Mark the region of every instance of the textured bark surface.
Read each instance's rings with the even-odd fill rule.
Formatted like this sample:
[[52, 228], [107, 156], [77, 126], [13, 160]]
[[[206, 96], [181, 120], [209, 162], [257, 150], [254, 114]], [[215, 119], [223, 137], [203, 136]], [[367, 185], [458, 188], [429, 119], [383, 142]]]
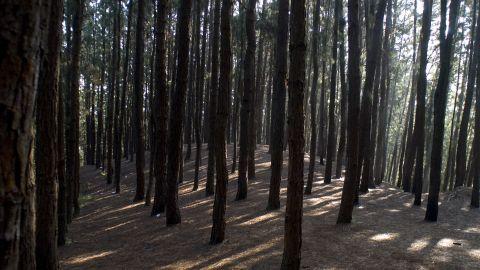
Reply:
[[292, 1], [290, 18], [290, 63], [288, 87], [288, 129], [289, 159], [288, 176], [287, 197], [285, 219], [284, 250], [281, 269], [300, 269], [302, 238], [302, 232], [304, 169], [304, 110], [303, 106], [305, 85], [305, 54], [306, 50], [305, 29], [306, 13], [304, 0]]
[[[31, 264], [26, 267], [35, 268], [34, 260], [20, 256], [26, 253], [31, 256], [35, 254], [35, 246], [20, 246], [24, 243], [21, 239], [22, 227], [22, 220], [32, 225], [34, 213], [28, 213], [28, 202], [34, 200], [33, 193], [29, 193], [30, 161], [30, 155], [32, 148], [32, 138], [33, 114], [39, 65], [37, 55], [40, 38], [40, 32], [39, 25], [41, 12], [40, 1], [16, 1], [1, 4], [0, 13], [0, 71], [0, 117], [0, 140], [3, 144], [0, 148], [0, 208], [0, 264], [3, 269], [18, 269], [20, 257], [24, 266], [27, 259]], [[23, 220], [22, 216], [27, 213], [24, 217], [29, 220]]]
[[61, 26], [63, 11], [63, 0], [57, 0], [43, 3], [42, 25], [46, 28], [42, 30], [42, 39], [40, 47], [40, 66], [36, 105], [35, 169], [36, 193], [36, 264], [39, 269], [58, 269], [57, 231], [58, 219], [57, 207], [58, 193], [57, 164], [57, 146], [58, 82], [59, 57], [61, 37]]

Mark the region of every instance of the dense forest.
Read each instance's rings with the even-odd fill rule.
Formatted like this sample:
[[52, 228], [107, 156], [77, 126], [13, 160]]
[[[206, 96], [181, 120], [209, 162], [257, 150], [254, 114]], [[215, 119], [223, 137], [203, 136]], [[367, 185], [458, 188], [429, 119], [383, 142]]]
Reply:
[[20, 0], [0, 2], [0, 269], [252, 269], [297, 269], [301, 268], [362, 269], [479, 269], [480, 260], [480, 4], [477, 0], [131, 0]]

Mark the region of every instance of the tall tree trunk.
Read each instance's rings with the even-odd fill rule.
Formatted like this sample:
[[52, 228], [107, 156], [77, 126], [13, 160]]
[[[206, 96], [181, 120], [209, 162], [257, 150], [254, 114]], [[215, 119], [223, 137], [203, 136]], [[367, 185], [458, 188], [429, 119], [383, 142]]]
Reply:
[[287, 198], [285, 220], [284, 249], [281, 269], [300, 269], [302, 235], [303, 195], [304, 149], [304, 108], [303, 104], [304, 98], [305, 69], [305, 54], [306, 50], [305, 29], [305, 0], [292, 1], [290, 25], [290, 74], [288, 84], [289, 88], [288, 111], [288, 130], [289, 158], [288, 177]]
[[211, 60], [210, 92], [209, 101], [208, 120], [209, 129], [208, 136], [208, 162], [207, 171], [206, 192], [206, 196], [210, 196], [214, 194], [215, 159], [215, 135], [211, 131], [215, 131], [216, 118], [217, 97], [218, 77], [218, 68], [219, 36], [220, 14], [220, 0], [215, 0], [214, 9], [214, 18], [212, 38]]
[[170, 0], [157, 0], [156, 4], [157, 10], [155, 24], [156, 43], [155, 48], [157, 57], [155, 59], [155, 71], [154, 117], [155, 155], [150, 158], [154, 158], [155, 186], [155, 195], [152, 209], [151, 216], [155, 216], [165, 211], [166, 171], [167, 167], [166, 164], [167, 156], [166, 149], [167, 131], [168, 101], [166, 65], [166, 35], [167, 19], [169, 8]]
[[72, 45], [70, 75], [70, 98], [69, 96], [71, 113], [69, 116], [69, 133], [67, 134], [67, 151], [66, 155], [67, 173], [67, 179], [70, 183], [73, 202], [73, 216], [77, 216], [80, 210], [79, 203], [79, 168], [80, 164], [79, 147], [79, 78], [80, 80], [79, 67], [81, 46], [84, 5], [84, 0], [76, 0], [74, 4], [75, 5], [72, 23]]
[[427, 208], [425, 220], [433, 222], [437, 221], [438, 213], [438, 198], [439, 194], [442, 164], [442, 157], [444, 133], [444, 123], [448, 90], [451, 65], [451, 60], [454, 46], [457, 24], [457, 20], [460, 1], [452, 1], [450, 5], [449, 16], [449, 22], [448, 33], [446, 33], [447, 28], [446, 24], [447, 18], [447, 0], [441, 0], [441, 12], [440, 35], [440, 71], [437, 84], [435, 91], [434, 104], [434, 121], [432, 145], [431, 158], [430, 183]]
[[247, 38], [247, 46], [244, 65], [244, 90], [242, 99], [240, 121], [240, 145], [239, 168], [238, 187], [236, 196], [236, 200], [241, 200], [247, 198], [247, 166], [249, 162], [248, 160], [252, 158], [250, 154], [250, 147], [251, 143], [255, 143], [252, 133], [250, 122], [253, 120], [251, 116], [252, 112], [253, 92], [255, 79], [255, 50], [256, 46], [255, 41], [255, 12], [256, 0], [248, 0], [245, 23]]
[[359, 146], [358, 148], [359, 138], [359, 130], [358, 123], [360, 111], [360, 57], [361, 53], [360, 48], [360, 33], [359, 10], [359, 0], [348, 0], [348, 88], [348, 106], [347, 139], [347, 148], [346, 152], [347, 160], [347, 166], [345, 179], [342, 191], [342, 195], [340, 208], [337, 221], [337, 224], [349, 223], [351, 222], [355, 196], [356, 190], [358, 183], [358, 169], [359, 165], [358, 158]]
[[332, 174], [332, 165], [335, 153], [336, 146], [335, 123], [335, 104], [336, 92], [337, 70], [337, 58], [338, 38], [338, 34], [340, 14], [341, 4], [341, 0], [335, 0], [335, 14], [333, 32], [332, 58], [330, 84], [329, 116], [328, 132], [327, 153], [324, 182], [327, 184], [331, 182]]
[[42, 21], [46, 26], [42, 33], [40, 64], [38, 91], [36, 106], [35, 168], [36, 194], [36, 264], [39, 269], [58, 269], [58, 254], [57, 245], [58, 225], [57, 206], [58, 196], [57, 159], [57, 145], [58, 81], [59, 56], [61, 40], [61, 27], [63, 12], [63, 0], [57, 0], [44, 3]]
[[272, 96], [272, 124], [271, 137], [270, 141], [271, 145], [271, 173], [269, 191], [269, 197], [267, 207], [268, 210], [280, 209], [280, 187], [283, 162], [283, 153], [285, 129], [285, 111], [286, 89], [287, 61], [288, 28], [289, 22], [289, 0], [278, 0], [278, 7], [276, 42], [274, 73], [274, 80]]
[[390, 35], [392, 31], [392, 1], [390, 0], [388, 2], [385, 32], [383, 42], [382, 63], [380, 85], [380, 102], [376, 137], [371, 137], [374, 141], [376, 138], [376, 144], [373, 167], [373, 175], [374, 183], [378, 185], [383, 181], [382, 173], [384, 161], [383, 155], [385, 148], [387, 132], [386, 133], [387, 125], [387, 115], [389, 86], [388, 83], [390, 76], [390, 48], [391, 44], [390, 39]]
[[199, 169], [201, 162], [201, 150], [202, 146], [201, 129], [202, 129], [201, 125], [203, 106], [203, 99], [205, 71], [205, 62], [206, 46], [208, 22], [208, 0], [203, 3], [204, 12], [203, 23], [202, 43], [201, 54], [200, 51], [200, 25], [201, 9], [202, 7], [198, 1], [197, 19], [196, 17], [197, 22], [196, 37], [197, 35], [196, 58], [197, 69], [196, 76], [196, 104], [194, 124], [195, 126], [196, 154], [195, 161], [195, 166], [194, 185], [193, 190], [197, 190], [199, 181]]
[[101, 75], [100, 92], [97, 105], [98, 112], [97, 127], [96, 151], [97, 155], [96, 156], [96, 161], [95, 161], [97, 169], [101, 167], [103, 168], [104, 155], [103, 154], [103, 146], [102, 139], [104, 134], [103, 130], [104, 126], [103, 121], [104, 93], [105, 72], [106, 52], [106, 48], [105, 27], [102, 31], [102, 54]]
[[[126, 111], [126, 93], [128, 89], [128, 75], [130, 71], [129, 68], [130, 53], [131, 23], [133, 11], [133, 0], [130, 0], [128, 4], [127, 27], [126, 39], [125, 44], [125, 56], [123, 66], [123, 70], [122, 87], [120, 100], [120, 116], [118, 122], [118, 138], [116, 135], [115, 139], [116, 141], [115, 146], [117, 150], [115, 157], [115, 191], [117, 194], [120, 193], [121, 187], [120, 189], [121, 159], [122, 158], [121, 143], [122, 137]], [[127, 152], [127, 148], [125, 146], [124, 151]]]
[[[480, 45], [480, 18], [477, 17], [477, 22], [475, 34], [470, 37], [475, 40], [473, 47], [472, 57], [469, 64], [468, 79], [466, 91], [465, 101], [462, 114], [462, 118], [460, 124], [459, 137], [458, 137], [456, 157], [455, 184], [455, 187], [463, 186], [466, 178], [466, 164], [468, 128], [470, 117], [473, 97], [475, 89], [475, 81], [479, 60], [480, 62], [480, 53], [478, 49]], [[475, 15], [473, 21], [473, 25], [475, 25]]]
[[362, 97], [362, 103], [360, 115], [360, 136], [359, 169], [359, 176], [361, 176], [360, 192], [368, 192], [368, 185], [371, 180], [369, 149], [371, 143], [371, 137], [372, 121], [371, 117], [372, 109], [372, 93], [374, 86], [375, 74], [378, 67], [378, 61], [380, 52], [382, 36], [383, 20], [386, 7], [386, 0], [380, 0], [377, 6], [374, 25], [372, 31], [370, 40], [367, 48], [366, 71], [364, 87]]
[[417, 84], [417, 104], [415, 118], [414, 138], [416, 147], [416, 161], [414, 173], [414, 186], [415, 196], [414, 205], [421, 205], [421, 200], [423, 177], [424, 149], [425, 141], [425, 106], [427, 82], [426, 71], [428, 52], [428, 46], [430, 34], [431, 24], [432, 8], [433, 0], [424, 0], [424, 9], [422, 17], [422, 24], [419, 59], [420, 63]]
[[144, 69], [144, 34], [145, 12], [145, 0], [138, 0], [138, 8], [136, 32], [135, 64], [134, 67], [134, 110], [135, 108], [134, 119], [136, 134], [135, 142], [136, 144], [136, 172], [137, 176], [136, 181], [136, 189], [134, 201], [140, 201], [144, 199], [145, 187], [145, 182], [144, 169], [145, 165], [144, 132], [143, 101], [143, 91]]
[[183, 125], [185, 99], [187, 88], [188, 67], [189, 61], [188, 56], [190, 24], [190, 16], [192, 5], [192, 0], [182, 0], [178, 9], [178, 17], [176, 30], [177, 58], [177, 66], [175, 90], [172, 97], [171, 111], [169, 119], [168, 129], [168, 153], [167, 184], [166, 209], [166, 221], [167, 225], [174, 225], [181, 222], [181, 218], [178, 203], [178, 190], [177, 181], [180, 171], [180, 162], [182, 158], [182, 144], [181, 137]]
[[341, 178], [342, 174], [342, 166], [344, 162], [345, 147], [346, 141], [347, 112], [347, 86], [345, 78], [345, 28], [346, 22], [344, 18], [343, 8], [343, 4], [344, 3], [340, 2], [339, 27], [339, 37], [340, 41], [339, 58], [340, 88], [341, 94], [340, 109], [340, 133], [339, 144], [337, 153], [335, 174], [337, 179]]
[[309, 168], [306, 188], [305, 189], [305, 194], [307, 195], [311, 194], [315, 169], [316, 148], [317, 134], [317, 129], [316, 124], [317, 120], [316, 116], [317, 96], [318, 72], [319, 67], [317, 54], [318, 50], [319, 29], [320, 19], [320, 12], [321, 4], [320, 0], [315, 0], [315, 8], [313, 16], [313, 26], [312, 24], [313, 31], [311, 41], [311, 57], [313, 73], [311, 86], [310, 99], [310, 124], [311, 134], [309, 160]]
[[107, 184], [111, 184], [113, 180], [114, 174], [113, 164], [112, 163], [114, 147], [114, 125], [117, 117], [115, 109], [116, 101], [118, 98], [118, 71], [119, 67], [120, 33], [120, 6], [118, 0], [111, 4], [113, 5], [113, 21], [114, 19], [113, 27], [112, 50], [110, 73], [109, 91], [108, 96], [106, 129], [107, 155], [106, 159], [107, 173]]
[[226, 160], [226, 135], [227, 121], [229, 116], [230, 104], [229, 99], [231, 83], [231, 74], [232, 64], [230, 19], [232, 11], [232, 0], [222, 0], [221, 23], [221, 38], [220, 61], [220, 72], [218, 94], [218, 103], [216, 120], [217, 120], [215, 133], [216, 177], [216, 187], [214, 204], [213, 209], [213, 222], [210, 240], [210, 244], [217, 244], [223, 242], [225, 235], [225, 229], [226, 225], [225, 216], [228, 178], [228, 174]]
[[[32, 179], [30, 175], [30, 154], [32, 150], [32, 129], [34, 121], [33, 115], [38, 74], [39, 59], [37, 54], [41, 36], [40, 31], [41, 1], [4, 2], [0, 11], [0, 38], [2, 42], [2, 56], [0, 60], [0, 88], [2, 92], [0, 99], [0, 140], [2, 144], [0, 151], [0, 181], [2, 188], [0, 192], [0, 201], [2, 201], [0, 208], [0, 238], [2, 242], [0, 252], [0, 265], [5, 269], [17, 269], [23, 266], [35, 269], [34, 253], [35, 255], [34, 235], [24, 235], [22, 230], [27, 224], [29, 228], [34, 228], [34, 212], [29, 212], [28, 203], [34, 201], [34, 192], [30, 193], [29, 190]], [[24, 237], [32, 237], [28, 239], [32, 245], [20, 247]], [[20, 256], [26, 253], [30, 258]]]

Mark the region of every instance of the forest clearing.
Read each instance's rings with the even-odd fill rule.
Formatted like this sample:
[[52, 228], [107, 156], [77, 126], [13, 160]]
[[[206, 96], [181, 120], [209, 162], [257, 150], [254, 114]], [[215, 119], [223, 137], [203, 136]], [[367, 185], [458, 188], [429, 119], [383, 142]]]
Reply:
[[[265, 210], [268, 197], [269, 159], [266, 146], [259, 146], [256, 154], [257, 180], [250, 182], [249, 199], [239, 202], [234, 201], [236, 174], [230, 174], [226, 215], [227, 225], [225, 242], [215, 246], [208, 245], [213, 199], [204, 197], [203, 191], [206, 172], [202, 165], [200, 187], [198, 191], [192, 191], [193, 161], [184, 163], [184, 182], [179, 188], [179, 202], [184, 219], [179, 227], [164, 227], [164, 215], [149, 217], [150, 208], [141, 203], [131, 204], [134, 193], [134, 162], [122, 161], [125, 193], [118, 195], [103, 181], [104, 177], [92, 165], [81, 168], [81, 179], [85, 186], [86, 201], [81, 214], [70, 226], [71, 243], [60, 249], [61, 265], [65, 269], [277, 269], [281, 260], [284, 208], [270, 213]], [[302, 248], [302, 269], [459, 269], [476, 269], [480, 260], [480, 210], [468, 208], [468, 191], [463, 190], [451, 198], [452, 193], [447, 193], [440, 201], [441, 218], [437, 224], [423, 222], [425, 207], [417, 208], [411, 205], [411, 194], [403, 192], [386, 184], [362, 196], [362, 203], [355, 211], [353, 224], [339, 226], [335, 224], [340, 200], [342, 180], [334, 180], [331, 185], [323, 185], [321, 173], [315, 175], [316, 179], [312, 194], [304, 199], [303, 243]], [[281, 205], [285, 206], [286, 192], [286, 174], [284, 173], [281, 192]]]

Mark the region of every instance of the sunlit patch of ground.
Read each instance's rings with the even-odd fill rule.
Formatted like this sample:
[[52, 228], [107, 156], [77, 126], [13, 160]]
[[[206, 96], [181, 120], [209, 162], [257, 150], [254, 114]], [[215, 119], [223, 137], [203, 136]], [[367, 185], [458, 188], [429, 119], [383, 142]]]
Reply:
[[[232, 269], [279, 269], [283, 248], [283, 229], [286, 194], [287, 152], [285, 153], [280, 210], [269, 212], [265, 210], [268, 198], [270, 174], [270, 159], [267, 146], [259, 146], [256, 153], [256, 179], [249, 182], [248, 198], [243, 201], [235, 201], [237, 173], [231, 175], [228, 187], [226, 241], [216, 246], [208, 245], [211, 227], [212, 197], [205, 198], [205, 185], [207, 157], [204, 144], [199, 190], [193, 191], [194, 158], [184, 164], [184, 181], [179, 190], [182, 224], [166, 228], [164, 213], [157, 217], [150, 217], [151, 208], [139, 203], [132, 203], [136, 178], [134, 162], [122, 161], [121, 195], [113, 194], [114, 187], [106, 184], [106, 176], [91, 166], [81, 168], [81, 184], [84, 195], [82, 200], [83, 206], [80, 216], [74, 220], [69, 229], [69, 244], [60, 249], [62, 269]], [[329, 185], [323, 184], [324, 167], [317, 163], [312, 195], [304, 197], [302, 268], [320, 269], [480, 269], [480, 211], [468, 208], [468, 189], [458, 193], [440, 204], [438, 223], [424, 223], [425, 207], [412, 207], [413, 196], [385, 184], [362, 196], [360, 206], [354, 209], [353, 223], [349, 225], [335, 225], [340, 201], [343, 179], [336, 179]], [[308, 155], [305, 156], [305, 178], [308, 170]], [[230, 147], [228, 154], [230, 162], [232, 152]], [[145, 176], [148, 182], [148, 165]]]

